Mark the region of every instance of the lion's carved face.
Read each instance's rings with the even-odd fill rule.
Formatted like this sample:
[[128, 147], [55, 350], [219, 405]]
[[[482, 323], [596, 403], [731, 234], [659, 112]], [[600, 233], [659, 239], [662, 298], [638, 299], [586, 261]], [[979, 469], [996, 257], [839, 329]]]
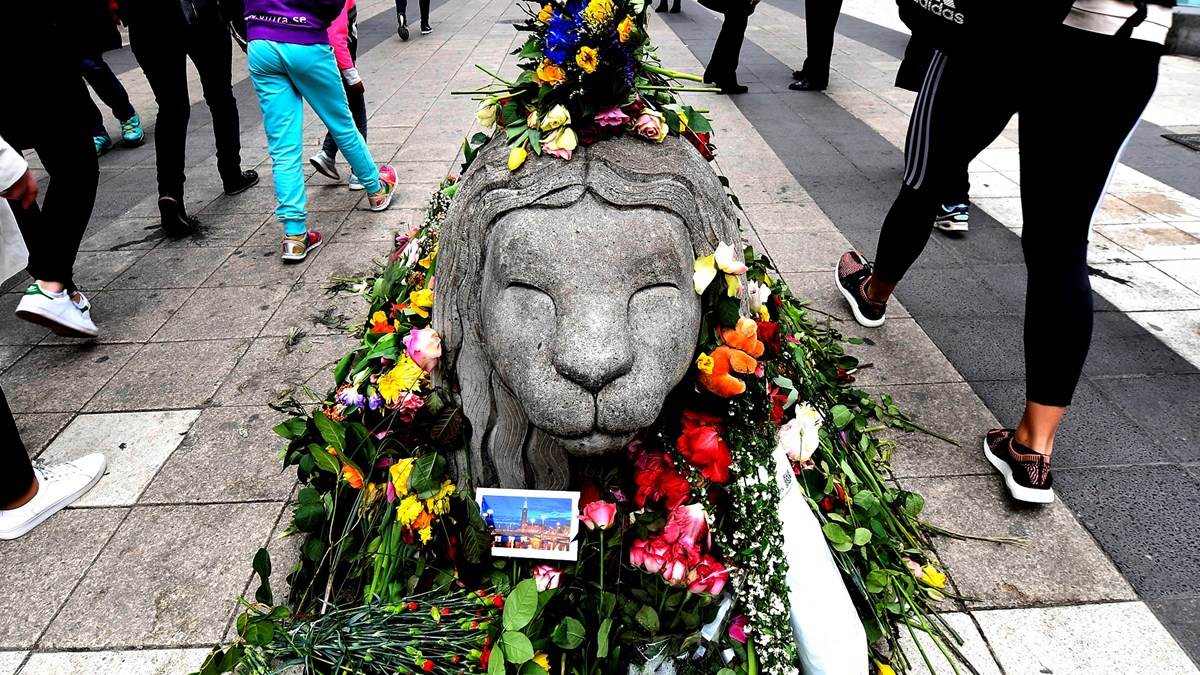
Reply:
[[578, 455], [595, 455], [621, 449], [638, 431], [654, 423], [670, 390], [684, 377], [692, 359], [700, 323], [700, 302], [691, 284], [693, 249], [683, 222], [674, 214], [654, 208], [615, 208], [589, 195], [565, 208], [525, 208], [502, 215], [490, 232], [481, 282], [480, 313], [486, 353], [499, 377], [521, 405], [531, 425], [555, 438], [565, 450]]

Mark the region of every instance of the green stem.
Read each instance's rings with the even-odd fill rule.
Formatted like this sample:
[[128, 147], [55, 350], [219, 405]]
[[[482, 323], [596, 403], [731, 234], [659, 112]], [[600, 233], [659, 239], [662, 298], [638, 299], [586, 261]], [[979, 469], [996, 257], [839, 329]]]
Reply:
[[747, 675], [758, 675], [759, 671], [758, 666], [758, 661], [753, 639], [749, 639], [746, 644], [747, 650]]
[[713, 87], [670, 86], [662, 85], [641, 85], [637, 88], [641, 90], [692, 92], [719, 93], [722, 89]]
[[497, 74], [485, 67], [479, 64], [475, 64], [476, 68], [510, 88], [515, 87], [515, 83], [506, 80]]
[[693, 81], [703, 83], [704, 79], [699, 76], [681, 72], [666, 69], [647, 63], [643, 63], [643, 66], [647, 71], [659, 74], [672, 79]]

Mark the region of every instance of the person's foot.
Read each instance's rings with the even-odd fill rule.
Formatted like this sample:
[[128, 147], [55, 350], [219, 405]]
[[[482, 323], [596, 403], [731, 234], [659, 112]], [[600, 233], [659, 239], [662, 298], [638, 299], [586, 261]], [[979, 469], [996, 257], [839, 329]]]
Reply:
[[992, 429], [984, 437], [984, 455], [989, 462], [1004, 478], [1006, 487], [1013, 498], [1018, 501], [1041, 504], [1053, 503], [1054, 495], [1052, 488], [1053, 480], [1050, 468], [1050, 457], [1023, 446], [1015, 441], [1015, 431], [1006, 429]]
[[728, 80], [724, 81], [714, 82], [722, 94], [729, 95], [735, 95], [747, 93], [749, 89], [748, 87], [740, 84], [735, 80]]
[[365, 187], [355, 174], [352, 171], [349, 176], [347, 185], [350, 191], [361, 191], [365, 189]]
[[135, 113], [128, 119], [121, 122], [122, 139], [123, 143], [126, 147], [137, 147], [143, 144], [145, 140], [145, 135], [141, 125], [140, 116]]
[[93, 136], [95, 150], [97, 157], [101, 156], [113, 148], [113, 143], [110, 137], [106, 134], [102, 135]]
[[81, 292], [76, 291], [77, 298], [73, 299], [70, 293], [65, 290], [56, 293], [45, 290], [36, 282], [26, 290], [15, 311], [19, 318], [47, 327], [57, 335], [75, 338], [90, 338], [98, 336], [98, 330], [90, 316], [90, 304]]
[[0, 510], [0, 540], [12, 540], [24, 535], [58, 511], [72, 503], [92, 488], [104, 474], [107, 466], [104, 454], [94, 453], [69, 462], [47, 466], [34, 466], [34, 473], [38, 486], [37, 493], [26, 503], [16, 508]]
[[187, 214], [182, 200], [171, 196], [164, 195], [160, 197], [158, 203], [161, 219], [161, 226], [172, 237], [184, 236], [194, 233], [199, 225], [199, 221]]
[[675, 2], [669, 11], [669, 13], [675, 14], [681, 12], [681, 6], [679, 2]]
[[323, 240], [321, 234], [314, 230], [309, 230], [305, 234], [283, 237], [281, 259], [286, 262], [299, 262], [304, 260], [311, 251], [320, 246]]
[[795, 71], [793, 75], [799, 74], [802, 75], [789, 85], [788, 88], [794, 91], [821, 91], [827, 88], [827, 81], [821, 81], [815, 80], [805, 75], [800, 71]]
[[398, 37], [403, 41], [408, 41], [410, 35], [405, 14], [397, 14], [397, 19], [398, 23], [397, 32]]
[[429, 24], [427, 20], [422, 20], [420, 31], [421, 35], [427, 35], [432, 33], [432, 28], [430, 24]]
[[661, 2], [655, 9], [655, 13], [664, 13], [668, 12], [668, 6], [667, 2]]
[[807, 77], [806, 73], [802, 70], [794, 70], [792, 74], [792, 79], [795, 80], [805, 79]]
[[864, 327], [878, 327], [884, 323], [886, 316], [886, 303], [875, 302], [867, 297], [864, 288], [872, 270], [871, 264], [860, 254], [855, 249], [843, 254], [834, 270], [836, 286], [848, 303], [855, 320]]
[[326, 177], [336, 181], [340, 181], [340, 173], [337, 168], [334, 159], [328, 155], [322, 150], [315, 155], [309, 158], [310, 165], [314, 167], [317, 172]]
[[376, 192], [372, 193], [368, 195], [368, 206], [371, 211], [382, 211], [387, 209], [392, 200], [397, 182], [397, 175], [391, 166], [384, 164], [379, 169], [379, 177], [380, 189]]
[[934, 227], [946, 232], [967, 232], [969, 228], [969, 205], [964, 203], [950, 206], [940, 205], [939, 210], [934, 222]]
[[224, 182], [224, 193], [228, 196], [233, 196], [241, 193], [257, 184], [260, 178], [258, 172], [252, 169], [243, 171], [237, 176]]

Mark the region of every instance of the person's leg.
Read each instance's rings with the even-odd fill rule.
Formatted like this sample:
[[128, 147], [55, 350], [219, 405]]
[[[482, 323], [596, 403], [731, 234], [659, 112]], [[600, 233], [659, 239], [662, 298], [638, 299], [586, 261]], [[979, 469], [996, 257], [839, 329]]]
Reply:
[[0, 390], [0, 510], [12, 509], [23, 505], [35, 496], [37, 491], [37, 484], [30, 459], [21, 439], [14, 419], [2, 390]]
[[419, 0], [419, 4], [421, 15], [421, 23], [422, 33], [424, 34], [429, 32], [429, 28], [430, 0]]
[[805, 0], [807, 55], [801, 70], [810, 83], [823, 87], [828, 82], [830, 65], [836, 27], [841, 10], [842, 0]]
[[108, 107], [119, 122], [123, 122], [131, 118], [135, 113], [126, 90], [100, 54], [84, 56], [81, 60], [82, 73], [84, 77], [100, 99]]
[[299, 93], [292, 83], [280, 48], [286, 45], [263, 40], [250, 41], [248, 49], [248, 64], [250, 76], [261, 106], [265, 131], [273, 168], [274, 186], [278, 202], [276, 215], [284, 227], [286, 236], [303, 235], [306, 231], [306, 196], [302, 164], [303, 120], [303, 103]]
[[[344, 91], [355, 126], [365, 141], [367, 135], [367, 116], [364, 92], [344, 87]], [[331, 159], [335, 158], [338, 151], [338, 145], [331, 132], [327, 132], [321, 150]]]
[[138, 24], [130, 27], [131, 48], [154, 94], [158, 108], [154, 131], [159, 196], [170, 196], [182, 205], [185, 177], [184, 171], [186, 136], [190, 113], [190, 99], [187, 86], [186, 51], [176, 27], [147, 26]]
[[[1093, 308], [1087, 261], [1087, 247], [1091, 224], [1125, 143], [1132, 133], [1156, 86], [1160, 48], [1148, 42], [1115, 38], [1062, 27], [1051, 59], [1039, 59], [1038, 79], [1030, 88], [1020, 111], [1021, 192], [1024, 221], [1022, 244], [1028, 275], [1024, 334], [1028, 406], [1016, 433], [1015, 441], [1036, 453], [1051, 455], [1057, 426], [1072, 398], [1090, 346]], [[1075, 131], [1066, 138], [1060, 133], [1066, 124]]]
[[351, 167], [352, 171], [370, 194], [380, 190], [379, 171], [362, 136], [356, 127], [344, 91], [343, 84], [330, 48], [326, 45], [280, 45], [285, 56], [288, 72], [296, 88], [329, 130]]
[[708, 65], [705, 79], [715, 83], [723, 89], [730, 88], [726, 85], [736, 85], [737, 81], [736, 75], [748, 20], [748, 13], [730, 10], [725, 13], [723, 22]]
[[218, 170], [227, 190], [242, 183], [242, 175], [240, 151], [240, 126], [236, 100], [232, 92], [232, 41], [228, 29], [222, 24], [201, 22], [189, 28], [187, 51], [199, 74], [205, 101], [212, 114]]
[[407, 11], [407, 0], [395, 0], [396, 13], [397, 17], [397, 33], [401, 40], [408, 40], [410, 35], [407, 23], [408, 23], [406, 15]]

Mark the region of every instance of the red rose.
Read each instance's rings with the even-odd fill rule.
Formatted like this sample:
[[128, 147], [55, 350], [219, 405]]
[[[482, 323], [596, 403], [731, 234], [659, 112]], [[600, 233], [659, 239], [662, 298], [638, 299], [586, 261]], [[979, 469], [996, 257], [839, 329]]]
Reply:
[[781, 351], [781, 345], [779, 327], [778, 322], [763, 322], [761, 321], [757, 323], [757, 331], [758, 339], [765, 345], [768, 352], [773, 355], [778, 355]]
[[720, 419], [709, 414], [685, 411], [683, 415], [682, 431], [677, 443], [677, 449], [690, 461], [698, 467], [703, 475], [710, 480], [719, 483], [726, 483], [729, 479], [729, 469], [731, 458], [728, 447], [720, 435]]
[[772, 405], [771, 416], [772, 422], [777, 426], [782, 426], [786, 415], [785, 406], [789, 395], [786, 391], [767, 382], [767, 392]]
[[643, 452], [635, 461], [634, 478], [637, 489], [634, 499], [636, 505], [640, 508], [651, 502], [662, 500], [667, 508], [672, 509], [686, 501], [690, 495], [691, 486], [687, 479], [677, 472], [670, 457], [660, 452]]
[[498, 594], [493, 597], [492, 601], [495, 607], [499, 608], [503, 608], [504, 604], [504, 596], [499, 594]]
[[426, 660], [424, 662], [421, 669], [425, 672], [433, 672], [434, 668], [434, 664], [432, 660]]
[[728, 579], [728, 571], [724, 565], [706, 554], [690, 571], [687, 578], [688, 582], [688, 590], [693, 593], [705, 593], [715, 596], [720, 595]]
[[684, 137], [688, 140], [707, 161], [712, 161], [715, 157], [716, 148], [710, 141], [710, 133], [699, 133], [689, 130], [684, 133]]
[[591, 145], [600, 140], [605, 136], [604, 131], [596, 125], [588, 125], [576, 129], [578, 142], [583, 145]]

